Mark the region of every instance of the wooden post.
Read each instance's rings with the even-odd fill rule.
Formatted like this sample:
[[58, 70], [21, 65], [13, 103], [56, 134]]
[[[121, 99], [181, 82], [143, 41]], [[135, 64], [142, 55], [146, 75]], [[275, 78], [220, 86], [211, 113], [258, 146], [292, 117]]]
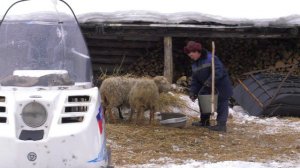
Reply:
[[169, 37], [164, 37], [164, 78], [165, 76], [168, 80], [168, 81], [172, 83], [173, 81], [173, 64], [172, 47], [172, 37], [171, 37], [167, 36]]

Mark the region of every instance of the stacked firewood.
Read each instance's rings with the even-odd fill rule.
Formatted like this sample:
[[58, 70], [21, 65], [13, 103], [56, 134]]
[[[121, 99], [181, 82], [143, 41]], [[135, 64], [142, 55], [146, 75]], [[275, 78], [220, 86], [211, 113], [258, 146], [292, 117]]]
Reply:
[[[203, 47], [210, 51], [211, 49], [211, 42], [214, 41], [216, 46], [216, 54], [221, 60], [224, 64], [228, 71], [233, 82], [236, 82], [236, 78], [243, 78], [243, 74], [252, 71], [256, 71], [260, 70], [269, 69], [273, 72], [278, 73], [287, 73], [291, 69], [292, 65], [300, 63], [300, 41], [296, 39], [231, 39], [203, 39], [195, 40], [202, 43]], [[185, 74], [174, 79], [183, 86], [189, 86], [190, 78], [191, 74]], [[300, 67], [293, 69], [292, 75], [300, 76]], [[182, 79], [186, 79], [186, 82], [182, 82]], [[188, 65], [186, 68], [190, 68]]]
[[[291, 67], [290, 65], [300, 63], [300, 41], [296, 39], [242, 39], [232, 38], [218, 39], [204, 39], [194, 40], [201, 42], [204, 48], [206, 48], [209, 52], [211, 49], [211, 42], [214, 41], [216, 46], [216, 54], [224, 64], [228, 71], [233, 81], [242, 77], [244, 73], [252, 71], [267, 69], [272, 69], [276, 72], [288, 72]], [[138, 59], [129, 68], [128, 72], [137, 76], [149, 76], [162, 75], [164, 66], [163, 47], [154, 51], [149, 52]], [[191, 73], [191, 62], [188, 57], [184, 54], [182, 49], [185, 44], [181, 42], [179, 46], [173, 45], [173, 52], [174, 74], [174, 82], [182, 86], [187, 87], [189, 86]], [[293, 74], [296, 75], [300, 75], [300, 68], [295, 68]], [[187, 81], [182, 82], [184, 78]]]
[[[289, 71], [290, 65], [300, 63], [300, 41], [296, 39], [202, 39], [203, 46], [209, 50], [210, 50], [211, 46], [211, 41], [215, 41], [216, 47], [216, 54], [222, 61], [225, 65], [228, 70], [230, 75], [234, 82], [236, 78], [240, 78], [242, 74], [247, 72], [266, 69], [272, 69], [276, 72], [282, 73]], [[293, 74], [300, 75], [299, 69], [296, 68]]]
[[164, 66], [164, 59], [161, 48], [160, 50], [156, 50], [151, 52], [146, 53], [144, 56], [138, 58], [133, 64], [129, 66], [128, 71], [128, 73], [132, 74], [136, 76], [149, 76], [153, 77], [157, 75], [161, 75], [163, 74]]

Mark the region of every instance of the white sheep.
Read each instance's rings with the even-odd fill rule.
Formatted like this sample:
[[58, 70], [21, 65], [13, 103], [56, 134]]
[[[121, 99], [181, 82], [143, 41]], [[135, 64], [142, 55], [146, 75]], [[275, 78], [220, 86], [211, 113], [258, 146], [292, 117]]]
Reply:
[[150, 118], [149, 123], [151, 124], [154, 119], [154, 114], [158, 107], [159, 93], [163, 92], [167, 92], [171, 90], [171, 85], [164, 76], [158, 76], [152, 79], [146, 79], [146, 78], [138, 80], [131, 89], [130, 93], [129, 94], [129, 102], [131, 110], [131, 112], [129, 120], [132, 120], [133, 113], [136, 112], [136, 122], [143, 120], [140, 118], [144, 115], [144, 111], [148, 109], [150, 110]]
[[[142, 78], [142, 79], [126, 77], [112, 77], [105, 79], [102, 83], [100, 87], [100, 93], [103, 107], [107, 119], [109, 115], [111, 123], [116, 121], [113, 112], [116, 112], [117, 108], [120, 108], [121, 106], [130, 107], [141, 107], [144, 104], [148, 104], [145, 102], [139, 102], [136, 100], [138, 96], [137, 97], [137, 92], [141, 91], [143, 96], [144, 94], [150, 101], [154, 100], [152, 91], [155, 91], [155, 93], [168, 91], [172, 88], [170, 84], [165, 77], [161, 76], [157, 76], [152, 79], [148, 79]], [[148, 81], [149, 80], [152, 85], [150, 88], [152, 87], [149, 93], [145, 88], [141, 88], [140, 85], [134, 85], [137, 83], [143, 83], [144, 80]], [[130, 93], [133, 87], [135, 87], [135, 91], [132, 91], [134, 96], [132, 99], [132, 106], [130, 105], [129, 101]], [[147, 109], [150, 109], [147, 105]], [[120, 109], [119, 112], [120, 115]]]
[[[115, 122], [115, 118], [113, 114], [113, 112], [122, 106], [126, 106], [129, 107], [129, 103], [128, 96], [131, 89], [134, 84], [135, 84], [136, 80], [135, 78], [125, 77], [111, 77], [106, 79], [102, 82], [102, 83], [100, 87], [100, 93], [102, 102], [101, 102], [106, 116], [107, 114], [109, 117], [111, 122]], [[108, 118], [107, 116], [105, 117]]]

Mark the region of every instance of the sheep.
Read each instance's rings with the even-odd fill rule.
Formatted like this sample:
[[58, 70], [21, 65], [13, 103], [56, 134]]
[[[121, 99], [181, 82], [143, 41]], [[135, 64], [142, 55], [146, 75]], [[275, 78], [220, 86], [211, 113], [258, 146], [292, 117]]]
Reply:
[[148, 109], [150, 110], [150, 118], [149, 123], [151, 124], [154, 119], [154, 114], [158, 107], [159, 93], [171, 91], [171, 85], [164, 76], [158, 76], [156, 77], [152, 79], [141, 79], [136, 82], [131, 89], [129, 93], [129, 103], [131, 110], [131, 112], [129, 120], [131, 121], [134, 112], [137, 112], [136, 117], [136, 122], [140, 121], [142, 116], [143, 116], [145, 110]]
[[[116, 108], [118, 108], [123, 105], [125, 106], [129, 106], [128, 100], [128, 96], [131, 89], [134, 84], [135, 84], [136, 80], [135, 78], [125, 77], [112, 77], [105, 79], [102, 83], [100, 87], [100, 92], [102, 103], [103, 108], [105, 113], [107, 113], [107, 114], [111, 120], [111, 122], [115, 122], [115, 118], [112, 112], [112, 110], [116, 110]], [[120, 116], [120, 112], [119, 110], [119, 114]]]
[[153, 79], [159, 90], [159, 93], [168, 92], [172, 90], [172, 86], [169, 81], [168, 81], [166, 77], [162, 76], [157, 76], [153, 78]]
[[[131, 78], [129, 77], [111, 77], [106, 79], [102, 82], [102, 83], [100, 87], [100, 92], [102, 103], [103, 109], [104, 107], [104, 112], [108, 115], [111, 120], [111, 122], [115, 122], [116, 121], [114, 115], [113, 116], [113, 111], [122, 106], [126, 106], [129, 107], [129, 94], [132, 88], [137, 81], [140, 81], [144, 79]], [[161, 76], [157, 76], [152, 79], [148, 79], [151, 80], [156, 84], [159, 91], [160, 92], [169, 91], [171, 88], [171, 86], [165, 77]], [[121, 113], [119, 108], [119, 113], [121, 119]]]

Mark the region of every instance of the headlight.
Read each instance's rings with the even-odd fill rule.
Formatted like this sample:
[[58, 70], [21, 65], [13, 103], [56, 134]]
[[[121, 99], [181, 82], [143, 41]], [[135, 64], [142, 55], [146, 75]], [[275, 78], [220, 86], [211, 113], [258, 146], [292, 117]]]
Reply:
[[47, 112], [43, 105], [39, 104], [41, 103], [34, 102], [32, 102], [28, 104], [23, 108], [22, 114], [22, 118], [25, 124], [30, 127], [34, 128], [38, 127], [42, 125], [46, 122], [47, 118]]

